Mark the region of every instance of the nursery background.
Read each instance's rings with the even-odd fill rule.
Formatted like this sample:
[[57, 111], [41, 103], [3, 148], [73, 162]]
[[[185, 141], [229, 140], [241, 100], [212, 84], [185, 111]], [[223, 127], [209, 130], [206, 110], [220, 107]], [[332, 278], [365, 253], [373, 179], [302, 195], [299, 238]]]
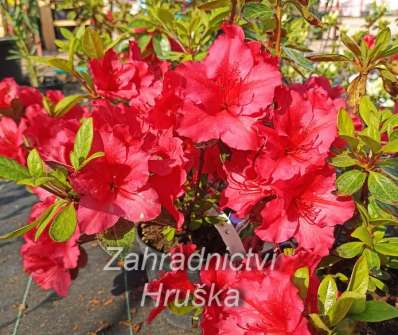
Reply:
[[[45, 335], [84, 334], [165, 334], [245, 335], [266, 334], [331, 334], [398, 335], [398, 103], [398, 0], [212, 0], [139, 1], [119, 0], [0, 0], [0, 334]], [[289, 291], [289, 297], [272, 296], [273, 285], [261, 287], [268, 279], [243, 277], [236, 281], [258, 288], [259, 306], [263, 293], [266, 308], [240, 312], [251, 321], [244, 325], [234, 313], [226, 309], [181, 307], [167, 300], [167, 310], [160, 313], [149, 299], [140, 304], [145, 285], [184, 283], [184, 290], [193, 287], [185, 273], [155, 275], [142, 269], [125, 271], [126, 253], [140, 253], [148, 245], [158, 253], [178, 251], [188, 255], [203, 245], [223, 255], [226, 243], [280, 259], [276, 266], [280, 282], [287, 278], [286, 287], [278, 286], [274, 290]], [[227, 274], [201, 272], [202, 279], [227, 285]], [[219, 226], [226, 222], [237, 231], [238, 244]], [[123, 252], [117, 257], [108, 247], [123, 247]], [[301, 104], [314, 112], [294, 112]], [[125, 193], [134, 194], [134, 202], [126, 203]], [[103, 270], [112, 258], [114, 270]], [[234, 109], [231, 116], [215, 116]], [[299, 176], [288, 184], [291, 175]]]

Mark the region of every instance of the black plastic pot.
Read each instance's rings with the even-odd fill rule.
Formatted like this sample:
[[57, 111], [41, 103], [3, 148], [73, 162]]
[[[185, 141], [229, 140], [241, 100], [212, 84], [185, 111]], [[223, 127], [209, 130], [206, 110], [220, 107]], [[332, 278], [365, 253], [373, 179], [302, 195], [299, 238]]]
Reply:
[[[167, 260], [161, 264], [160, 263], [162, 257], [162, 253], [156, 250], [150, 246], [143, 242], [138, 233], [136, 235], [136, 242], [138, 247], [138, 251], [143, 255], [156, 255], [156, 257], [148, 257], [145, 268], [149, 282], [160, 277], [162, 273], [166, 272], [171, 271], [170, 260]], [[163, 313], [168, 323], [173, 326], [181, 329], [188, 330], [192, 330], [197, 322], [194, 320], [192, 315], [177, 315], [166, 309]], [[199, 277], [199, 271], [188, 271], [188, 275], [192, 281], [198, 281]]]
[[0, 38], [0, 80], [1, 80], [7, 77], [13, 77], [17, 83], [22, 84], [27, 84], [27, 79], [23, 76], [21, 61], [17, 59], [7, 59], [10, 55], [10, 50], [15, 49], [16, 45], [15, 39], [8, 37], [4, 38]]

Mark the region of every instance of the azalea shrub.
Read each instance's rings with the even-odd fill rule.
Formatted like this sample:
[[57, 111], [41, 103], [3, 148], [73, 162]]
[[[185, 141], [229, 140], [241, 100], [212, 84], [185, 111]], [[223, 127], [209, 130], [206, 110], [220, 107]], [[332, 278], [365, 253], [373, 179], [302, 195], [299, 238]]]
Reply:
[[[160, 286], [184, 292], [189, 304], [182, 309], [171, 295], [161, 297], [164, 304], [155, 308], [149, 316], [149, 322], [166, 307], [176, 314], [190, 314], [199, 319], [202, 333], [207, 335], [222, 334], [357, 334], [365, 323], [380, 322], [398, 317], [388, 286], [398, 265], [398, 239], [394, 226], [398, 225], [397, 113], [381, 107], [366, 94], [366, 80], [370, 71], [379, 71], [389, 88], [397, 81], [390, 67], [391, 59], [398, 51], [388, 28], [358, 41], [344, 33], [341, 37], [349, 52], [345, 54], [310, 54], [306, 62], [341, 62], [352, 65], [358, 72], [348, 88], [332, 85], [329, 79], [315, 74], [296, 82], [284, 79], [281, 68], [302, 65], [302, 57], [283, 34], [283, 11], [293, 6], [310, 25], [320, 26], [307, 1], [282, 2], [278, 0], [246, 3], [217, 1], [186, 5], [152, 4], [137, 15], [132, 39], [120, 39], [114, 44], [88, 26], [68, 44], [69, 58], [41, 57], [34, 60], [65, 70], [81, 84], [83, 93], [65, 96], [59, 91], [40, 92], [36, 89], [18, 85], [11, 77], [0, 81], [0, 177], [24, 185], [38, 197], [25, 226], [13, 227], [1, 240], [24, 236], [21, 254], [24, 269], [40, 287], [65, 297], [79, 271], [87, 262], [84, 243], [95, 240], [103, 246], [123, 245], [127, 249], [133, 245], [136, 235], [159, 252], [193, 254], [202, 248], [225, 257], [238, 247], [244, 254], [252, 251], [267, 263], [266, 268], [220, 269], [214, 264], [199, 270], [197, 280], [192, 279], [187, 268], [165, 272], [149, 283], [149, 291], [156, 292]], [[231, 288], [241, 292], [239, 307], [213, 304], [210, 299], [202, 307], [196, 304], [194, 290], [199, 287], [207, 300], [214, 285], [220, 289]], [[240, 242], [231, 242], [222, 231], [227, 225]], [[84, 62], [88, 71], [80, 71], [75, 65]], [[241, 264], [249, 264], [251, 259], [242, 255]], [[265, 18], [274, 24], [263, 27]]]

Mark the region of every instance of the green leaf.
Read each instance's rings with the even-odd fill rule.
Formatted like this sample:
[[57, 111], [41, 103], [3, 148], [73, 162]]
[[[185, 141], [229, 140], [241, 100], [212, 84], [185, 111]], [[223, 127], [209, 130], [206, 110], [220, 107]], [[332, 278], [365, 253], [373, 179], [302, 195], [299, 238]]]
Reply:
[[365, 248], [365, 249], [363, 252], [363, 256], [365, 256], [367, 260], [369, 269], [380, 269], [380, 264], [381, 266], [380, 259], [380, 258], [378, 254], [372, 250]]
[[388, 49], [383, 52], [382, 52], [381, 56], [384, 57], [389, 57], [398, 53], [398, 45], [394, 46]]
[[199, 5], [198, 8], [205, 11], [209, 11], [224, 7], [229, 7], [230, 5], [230, 1], [226, 0], [215, 0], [211, 1], [207, 1], [202, 4]]
[[358, 202], [356, 202], [356, 206], [359, 213], [361, 217], [363, 223], [368, 224], [370, 220], [370, 218], [369, 214], [367, 210], [363, 205]]
[[369, 283], [369, 270], [367, 261], [365, 257], [361, 256], [356, 262], [354, 266], [353, 270], [347, 290], [359, 293], [361, 295], [365, 295], [367, 291]]
[[[374, 292], [378, 289], [386, 293], [388, 292], [388, 287], [380, 280], [374, 277], [370, 276], [369, 289], [369, 291]], [[366, 310], [366, 305], [365, 308]]]
[[266, 3], [246, 3], [243, 10], [243, 17], [248, 20], [252, 20], [254, 19], [261, 18], [262, 20], [273, 17], [273, 11], [271, 7]]
[[315, 55], [310, 55], [306, 57], [308, 59], [313, 62], [350, 62], [350, 59], [347, 57], [343, 55], [335, 54], [313, 54]]
[[338, 291], [337, 286], [335, 280], [331, 275], [327, 275], [322, 281], [319, 286], [317, 296], [318, 294], [318, 306], [321, 313], [322, 314], [327, 314], [332, 307], [335, 303], [337, 299], [337, 295]]
[[369, 96], [363, 96], [360, 101], [359, 110], [360, 115], [362, 119], [369, 127], [373, 127], [374, 129], [378, 129], [380, 124], [380, 113], [378, 113], [377, 109], [371, 100]]
[[361, 51], [359, 45], [349, 36], [346, 33], [342, 32], [341, 35], [341, 39], [344, 45], [358, 58], [360, 57], [361, 53]]
[[79, 170], [82, 164], [86, 159], [91, 149], [93, 138], [93, 122], [92, 118], [86, 118], [82, 120], [81, 125], [76, 135], [75, 139], [73, 152], [71, 154], [71, 161], [73, 166], [75, 170]]
[[397, 153], [398, 151], [398, 139], [394, 139], [396, 140], [389, 141], [386, 145], [383, 146], [382, 151], [382, 152], [389, 153]]
[[72, 71], [72, 67], [68, 60], [60, 58], [51, 57], [31, 56], [32, 61], [43, 64], [53, 67], [57, 68], [66, 72], [69, 73]]
[[382, 219], [372, 219], [370, 222], [370, 224], [376, 226], [387, 225], [398, 226], [398, 222], [397, 220], [385, 218], [380, 218]]
[[11, 239], [22, 236], [26, 233], [31, 230], [36, 226], [36, 222], [33, 222], [33, 223], [26, 225], [13, 231], [0, 236], [0, 241], [3, 240]]
[[367, 301], [365, 309], [362, 313], [349, 316], [351, 319], [359, 321], [368, 322], [380, 322], [396, 318], [398, 317], [398, 309], [383, 301], [376, 301]]
[[334, 305], [333, 305], [328, 314], [331, 326], [335, 326], [340, 322], [346, 317], [352, 306], [355, 300], [362, 298], [358, 293], [354, 292], [343, 292], [342, 294]]
[[59, 117], [63, 116], [67, 113], [75, 106], [81, 102], [85, 97], [81, 95], [72, 95], [64, 98], [58, 102], [55, 106], [54, 111], [54, 115]]
[[329, 335], [332, 334], [332, 330], [330, 330], [323, 320], [319, 314], [311, 313], [313, 314], [309, 314], [309, 315], [311, 322], [315, 329], [317, 329], [322, 331]]
[[368, 174], [364, 172], [359, 170], [353, 169], [355, 170], [348, 171], [342, 174], [337, 178], [336, 183], [339, 194], [346, 195], [351, 195], [361, 189], [366, 179], [367, 175]]
[[359, 163], [358, 160], [357, 160], [349, 155], [349, 153], [345, 152], [342, 153], [332, 158], [331, 162], [333, 166], [338, 167], [342, 167], [340, 168], [354, 166], [358, 164]]
[[74, 233], [76, 229], [77, 223], [77, 218], [74, 203], [70, 203], [70, 204], [63, 208], [56, 217], [52, 223], [49, 230], [49, 234], [52, 239], [57, 242], [64, 242], [70, 239]]
[[365, 307], [366, 295], [369, 285], [369, 271], [368, 262], [365, 256], [361, 256], [356, 262], [354, 266], [348, 286], [347, 291], [358, 293], [359, 298], [354, 301], [351, 308], [351, 312], [355, 313], [359, 313], [363, 311]]
[[[369, 127], [362, 131], [362, 134], [359, 134], [359, 137], [364, 144], [375, 154], [379, 152], [381, 148], [381, 146], [379, 142], [380, 141], [380, 137], [378, 132], [376, 133], [372, 132], [372, 128]], [[363, 134], [366, 133], [368, 134]]]
[[375, 45], [371, 51], [369, 59], [370, 58], [371, 60], [376, 59], [382, 54], [384, 50], [386, 50], [391, 40], [391, 32], [389, 28], [388, 27], [384, 29], [379, 33], [378, 33], [376, 37], [376, 41]]
[[194, 312], [192, 311], [197, 307], [190, 305], [186, 305], [178, 306], [173, 302], [167, 305], [168, 310], [170, 310], [173, 314], [180, 315], [186, 315]]
[[298, 288], [300, 297], [305, 300], [307, 296], [307, 293], [309, 285], [309, 271], [308, 267], [302, 267], [298, 269], [294, 272], [293, 279], [292, 279], [295, 286]]
[[365, 225], [361, 225], [355, 229], [351, 235], [351, 236], [356, 238], [363, 242], [367, 245], [371, 247], [372, 245], [372, 237], [371, 237], [369, 232]]
[[346, 110], [343, 109], [339, 111], [338, 118], [338, 124], [339, 134], [342, 135], [353, 136], [354, 134], [354, 125], [352, 119], [349, 114]]
[[348, 242], [343, 244], [336, 248], [337, 253], [340, 257], [349, 259], [354, 257], [360, 254], [362, 251], [364, 247], [364, 243], [362, 242]]
[[93, 160], [99, 158], [106, 156], [104, 152], [97, 152], [95, 153], [90, 156], [80, 165], [80, 169], [84, 168], [85, 166]]
[[44, 163], [41, 158], [39, 152], [35, 149], [34, 149], [29, 152], [29, 154], [27, 158], [27, 164], [29, 172], [32, 177], [37, 178], [42, 177], [44, 174]]
[[85, 31], [82, 40], [82, 48], [84, 53], [91, 59], [95, 59], [102, 58], [104, 54], [104, 48], [103, 43], [98, 33], [92, 28], [88, 27]]
[[168, 37], [162, 34], [160, 35], [155, 35], [152, 40], [154, 49], [157, 56], [161, 59], [167, 59], [168, 55], [171, 50], [171, 46]]
[[14, 160], [12, 160], [2, 156], [0, 156], [0, 178], [3, 178], [8, 180], [17, 181], [24, 179], [31, 177], [30, 176], [28, 169], [18, 163]]
[[369, 190], [375, 198], [383, 202], [392, 204], [398, 201], [398, 186], [394, 182], [394, 181], [382, 174], [377, 172], [371, 171], [368, 178], [368, 186]]
[[123, 259], [128, 256], [133, 247], [136, 240], [136, 229], [135, 224], [130, 221], [122, 219], [119, 219], [117, 223], [113, 226], [104, 232], [97, 235], [100, 246], [108, 253], [113, 256], [115, 253], [115, 251], [110, 250], [109, 247], [119, 247], [123, 248], [123, 252], [120, 254], [120, 258]]
[[398, 256], [398, 238], [387, 238], [383, 239], [377, 243], [376, 243], [374, 247], [377, 252], [384, 255], [391, 256]]
[[166, 240], [171, 241], [173, 240], [175, 236], [176, 230], [174, 227], [169, 226], [165, 226], [162, 231], [162, 234], [165, 236]]
[[39, 218], [35, 221], [36, 223], [37, 229], [35, 235], [35, 240], [36, 242], [57, 213], [58, 209], [65, 204], [63, 203], [65, 202], [55, 202], [54, 204], [47, 208]]
[[314, 67], [312, 63], [307, 59], [303, 56], [303, 53], [288, 47], [282, 47], [282, 49], [287, 59], [291, 60], [294, 63], [300, 66], [309, 71], [313, 71]]
[[310, 24], [317, 27], [321, 27], [322, 25], [322, 23], [319, 18], [312, 13], [309, 9], [308, 6], [303, 5], [299, 2], [293, 2], [293, 3], [301, 13], [301, 14], [306, 21]]

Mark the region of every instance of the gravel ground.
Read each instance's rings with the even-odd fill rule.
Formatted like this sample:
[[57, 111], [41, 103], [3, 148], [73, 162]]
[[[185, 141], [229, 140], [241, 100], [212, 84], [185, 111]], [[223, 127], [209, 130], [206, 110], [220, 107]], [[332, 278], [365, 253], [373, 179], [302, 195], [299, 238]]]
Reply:
[[[27, 302], [28, 307], [20, 325], [18, 335], [81, 335], [85, 334], [114, 335], [120, 335], [129, 334], [125, 294], [124, 275], [119, 271], [104, 271], [103, 268], [110, 258], [94, 242], [85, 246], [89, 258], [88, 265], [80, 271], [79, 276], [73, 284], [69, 296], [63, 299], [58, 298], [54, 293], [42, 290], [33, 283]], [[0, 335], [12, 334], [18, 307], [21, 302], [28, 278], [22, 269], [19, 251], [22, 242], [22, 238], [13, 241], [0, 241], [0, 264], [1, 268], [0, 277], [1, 281], [0, 290]], [[144, 323], [151, 308], [150, 303], [143, 307], [139, 306], [142, 288], [145, 277], [144, 273], [130, 272], [128, 276], [132, 322], [132, 334], [153, 335], [193, 335], [198, 333], [179, 329], [170, 325], [162, 314], [150, 325]], [[37, 199], [23, 188], [11, 183], [2, 182], [0, 186], [0, 235], [24, 224], [30, 208]]]

